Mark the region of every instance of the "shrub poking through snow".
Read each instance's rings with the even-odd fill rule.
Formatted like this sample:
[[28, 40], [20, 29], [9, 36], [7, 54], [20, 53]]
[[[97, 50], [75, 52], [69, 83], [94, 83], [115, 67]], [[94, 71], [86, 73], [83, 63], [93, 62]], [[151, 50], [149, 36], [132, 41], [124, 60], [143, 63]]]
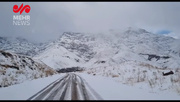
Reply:
[[119, 77], [119, 75], [112, 75], [113, 79], [115, 77]]
[[0, 51], [0, 87], [5, 87], [16, 84], [21, 83], [26, 80], [31, 80], [43, 77], [46, 77], [51, 75], [56, 74], [56, 71], [43, 63], [34, 61], [34, 60], [28, 57], [15, 54], [9, 53], [10, 52]]
[[[180, 87], [179, 89], [180, 83], [180, 77], [179, 68], [162, 68], [146, 63], [137, 62], [133, 61], [129, 61], [125, 62], [116, 66], [115, 65], [113, 66], [103, 65], [92, 68], [88, 68], [84, 71], [91, 75], [96, 74], [101, 75], [105, 77], [111, 77], [120, 82], [126, 84], [133, 85], [138, 84], [143, 86], [140, 87], [145, 87], [145, 86], [149, 87], [150, 90], [149, 91], [157, 91], [154, 89], [161, 90], [167, 90], [171, 89], [177, 91], [175, 92], [180, 93]], [[170, 74], [166, 76], [163, 76], [167, 74]], [[164, 71], [164, 75], [162, 74]]]

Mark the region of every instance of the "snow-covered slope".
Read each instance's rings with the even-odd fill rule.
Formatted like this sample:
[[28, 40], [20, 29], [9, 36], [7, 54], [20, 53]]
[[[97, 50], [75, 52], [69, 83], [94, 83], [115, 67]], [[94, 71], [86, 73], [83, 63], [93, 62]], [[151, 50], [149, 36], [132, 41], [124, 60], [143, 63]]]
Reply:
[[[144, 63], [151, 64], [160, 68], [179, 68], [180, 66], [180, 54], [179, 45], [178, 40], [171, 37], [169, 37], [161, 35], [153, 34], [143, 29], [139, 28], [134, 28], [130, 27], [122, 31], [115, 31], [107, 32], [106, 34], [102, 33], [96, 34], [84, 33], [66, 32], [61, 35], [57, 40], [50, 43], [46, 45], [46, 47], [42, 52], [41, 54], [37, 54], [35, 57], [40, 59], [45, 63], [55, 68], [59, 68], [73, 66], [80, 66], [88, 68], [98, 65], [103, 61], [107, 65], [111, 63], [112, 65], [122, 63], [120, 62], [129, 61], [136, 61]], [[73, 59], [77, 59], [80, 61], [75, 60]]]
[[38, 44], [32, 43], [25, 39], [20, 37], [15, 38], [11, 37], [0, 37], [0, 49], [3, 50], [10, 52], [12, 52], [25, 55], [29, 56], [33, 56], [37, 54], [39, 51], [43, 49], [44, 45], [45, 44]]
[[171, 42], [171, 46], [169, 47], [171, 47], [170, 52], [172, 55], [172, 56], [176, 57], [180, 57], [180, 39], [177, 39], [179, 40], [175, 40], [172, 44]]
[[71, 52], [72, 52], [86, 61], [88, 61], [93, 57], [94, 53], [92, 50], [92, 46], [89, 46], [89, 43], [93, 42], [96, 39], [93, 36], [83, 33], [66, 32], [64, 32], [62, 36], [59, 37], [55, 43], [57, 43], [61, 46], [62, 46]]
[[37, 60], [36, 61], [29, 57], [12, 53], [7, 52], [0, 50], [0, 87], [5, 87], [7, 86], [16, 84], [21, 83], [26, 80], [30, 80], [39, 78], [44, 77], [46, 77], [52, 75], [56, 73], [57, 72], [42, 62]]
[[[102, 39], [100, 40], [102, 41], [98, 40], [93, 44], [93, 48], [96, 54], [94, 56], [88, 63], [90, 63], [87, 65], [95, 65], [94, 63], [98, 61], [102, 61], [103, 60], [107, 62], [105, 63], [115, 63], [112, 65], [118, 64], [125, 61], [136, 61], [144, 63], [151, 64], [160, 68], [179, 68], [180, 66], [180, 57], [175, 54], [179, 54], [179, 49], [178, 45], [180, 45], [180, 43], [177, 43], [177, 40], [170, 37], [168, 37], [161, 35], [153, 34], [143, 29], [134, 29], [130, 28], [125, 31], [121, 32], [112, 33], [101, 35], [103, 37], [98, 37]], [[107, 35], [111, 35], [111, 39], [106, 37]]]
[[75, 54], [69, 51], [65, 48], [62, 46], [61, 46], [57, 43], [51, 43], [48, 45], [52, 45], [47, 48], [46, 49], [45, 51], [34, 57], [34, 59], [38, 59], [42, 61], [51, 67], [55, 69], [60, 68], [64, 68], [68, 67], [79, 66], [79, 65], [84, 63], [84, 60]]
[[165, 68], [178, 68], [180, 65], [180, 53], [179, 40], [175, 39], [174, 38], [156, 34], [153, 34], [143, 29], [139, 28], [134, 28], [130, 27], [120, 31], [112, 31], [105, 33], [94, 34], [86, 33], [64, 32], [57, 40], [42, 44], [33, 44], [22, 38], [14, 38], [0, 37], [0, 49], [3, 50], [20, 54], [33, 56], [40, 59], [45, 63], [54, 68], [60, 68], [74, 66], [78, 66], [91, 67], [98, 64], [97, 62], [105, 61], [111, 63], [112, 61], [116, 63], [120, 63], [122, 61], [137, 61], [154, 65], [158, 67]]
[[[142, 83], [140, 86], [145, 85], [149, 88], [155, 88], [159, 90], [163, 90], [172, 89], [180, 93], [179, 85], [180, 81], [179, 73], [180, 67], [180, 40], [174, 39], [174, 38], [162, 35], [154, 34], [145, 30], [146, 29], [128, 27], [127, 29], [119, 31], [112, 31], [104, 33], [93, 34], [89, 33], [84, 33], [66, 32], [61, 35], [57, 40], [47, 43], [43, 44], [40, 48], [36, 46], [34, 47], [28, 46], [28, 42], [24, 45], [29, 47], [19, 46], [25, 41], [20, 41], [17, 46], [13, 45], [10, 50], [16, 51], [16, 49], [20, 49], [24, 52], [32, 51], [34, 55], [33, 59], [39, 60], [43, 62], [49, 66], [55, 69], [60, 68], [75, 67], [77, 66], [86, 68], [85, 73], [94, 75], [98, 75], [115, 78], [120, 82], [127, 84]], [[1, 49], [8, 48], [3, 46], [8, 45], [8, 40], [1, 40], [0, 39]], [[173, 76], [163, 76], [162, 72], [166, 72], [170, 71], [170, 70], [174, 72]], [[10, 44], [12, 44], [13, 40]]]

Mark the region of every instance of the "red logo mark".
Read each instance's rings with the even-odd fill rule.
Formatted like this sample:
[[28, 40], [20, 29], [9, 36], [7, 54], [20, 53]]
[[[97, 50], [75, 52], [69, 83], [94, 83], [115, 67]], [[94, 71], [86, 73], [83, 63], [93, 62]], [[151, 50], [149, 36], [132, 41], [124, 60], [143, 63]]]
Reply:
[[20, 10], [20, 16], [25, 9], [26, 14], [27, 13], [29, 13], [31, 8], [30, 7], [29, 5], [25, 5], [23, 8], [23, 2], [19, 8], [18, 9], [18, 5], [14, 5], [13, 7], [13, 11], [14, 13], [18, 13]]

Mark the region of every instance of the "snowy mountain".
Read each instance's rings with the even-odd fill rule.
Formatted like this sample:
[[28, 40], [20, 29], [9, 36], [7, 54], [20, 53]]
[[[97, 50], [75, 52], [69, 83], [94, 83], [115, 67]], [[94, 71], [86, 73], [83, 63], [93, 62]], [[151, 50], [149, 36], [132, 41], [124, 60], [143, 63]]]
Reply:
[[[46, 48], [44, 52], [36, 57], [36, 58], [41, 60], [48, 65], [55, 68], [73, 67], [77, 66], [86, 68], [85, 73], [90, 74], [94, 76], [99, 75], [105, 77], [109, 77], [115, 80], [124, 84], [133, 85], [137, 87], [144, 88], [148, 88], [148, 90], [155, 89], [157, 93], [160, 90], [171, 90], [175, 91], [179, 94], [179, 81], [180, 61], [179, 52], [180, 54], [179, 45], [179, 40], [169, 37], [161, 35], [154, 34], [147, 31], [143, 29], [137, 28], [129, 28], [122, 31], [113, 31], [105, 33], [94, 34], [82, 33], [66, 32], [55, 41], [53, 43], [49, 44], [49, 48]], [[172, 76], [163, 76], [162, 72], [163, 73], [171, 72], [170, 71], [174, 72]], [[77, 62], [73, 59], [79, 59], [79, 62]]]
[[94, 41], [95, 38], [89, 35], [82, 33], [66, 32], [54, 43], [59, 43], [60, 46], [62, 46], [71, 52], [72, 52], [78, 56], [86, 61], [88, 61], [93, 57], [94, 53], [92, 50], [92, 46], [89, 46], [88, 44], [93, 41]]
[[[180, 57], [176, 55], [180, 52], [178, 48], [180, 43], [177, 43], [177, 40], [170, 37], [168, 37], [161, 35], [153, 34], [143, 29], [134, 29], [130, 28], [125, 31], [113, 33], [98, 35], [100, 36], [92, 46], [95, 45], [93, 48], [96, 54], [94, 56], [89, 62], [90, 64], [90, 61], [92, 66], [92, 60], [94, 64], [95, 62], [104, 60], [108, 63], [118, 63], [118, 64], [125, 61], [136, 61], [151, 64], [160, 68], [179, 68], [180, 64], [179, 57], [180, 59]], [[108, 36], [111, 35], [111, 37]], [[172, 53], [175, 52], [177, 53]]]
[[20, 55], [13, 53], [11, 53], [0, 50], [0, 87], [5, 87], [16, 84], [24, 82], [26, 80], [31, 80], [39, 78], [46, 77], [51, 75], [56, 74], [55, 70], [54, 70], [42, 62], [37, 60], [35, 60], [31, 58], [26, 56]]
[[37, 59], [42, 61], [51, 67], [55, 69], [59, 68], [63, 68], [70, 67], [79, 66], [79, 65], [84, 63], [84, 60], [75, 54], [69, 51], [65, 48], [57, 43], [55, 43], [53, 42], [49, 44], [49, 47], [48, 47], [44, 50], [45, 51], [35, 56], [34, 59]]
[[[31, 43], [24, 39], [20, 38], [12, 40], [10, 38], [0, 37], [0, 49], [11, 52], [16, 53], [11, 55], [15, 57], [6, 57], [6, 55], [1, 54], [0, 57], [2, 61], [0, 61], [2, 70], [0, 71], [2, 78], [0, 81], [2, 85], [6, 86], [7, 84], [1, 82], [7, 82], [1, 80], [14, 80], [10, 73], [20, 73], [23, 71], [23, 73], [29, 73], [31, 74], [23, 74], [23, 79], [16, 79], [19, 80], [32, 79], [33, 76], [42, 76], [41, 70], [37, 75], [37, 71], [33, 72], [32, 67], [38, 70], [39, 67], [33, 64], [32, 59], [37, 60], [34, 62], [41, 66], [42, 65], [38, 63], [44, 63], [47, 65], [41, 64], [46, 67], [49, 66], [54, 69], [58, 69], [72, 67], [81, 67], [85, 68], [84, 73], [90, 74], [94, 76], [99, 75], [105, 77], [109, 77], [115, 80], [124, 84], [137, 85], [137, 87], [161, 90], [166, 90], [171, 89], [180, 93], [179, 84], [180, 80], [180, 40], [170, 37], [162, 35], [154, 34], [145, 30], [146, 29], [128, 27], [130, 28], [122, 30], [111, 30], [110, 32], [94, 34], [90, 33], [65, 32], [54, 41], [41, 44], [35, 44]], [[170, 72], [174, 72], [172, 76], [165, 76], [161, 73], [165, 73]], [[22, 56], [22, 54], [30, 57], [22, 57], [18, 58], [17, 56]], [[6, 69], [8, 73], [3, 76]], [[19, 72], [18, 67], [23, 69]], [[14, 67], [7, 69], [4, 67]], [[9, 78], [2, 79], [7, 76]], [[17, 76], [20, 74], [14, 74]], [[6, 64], [2, 63], [6, 62]], [[29, 77], [25, 76], [29, 75]]]
[[45, 44], [38, 44], [32, 43], [25, 39], [20, 37], [15, 38], [11, 37], [0, 37], [0, 49], [5, 51], [12, 52], [19, 54], [27, 55], [28, 56], [32, 56], [36, 55], [39, 51], [43, 49], [44, 45]]
[[139, 28], [135, 28], [129, 27], [129, 28], [119, 31], [112, 30], [104, 34], [105, 33], [94, 34], [88, 33], [68, 32], [64, 32], [57, 40], [40, 44], [29, 43], [26, 39], [20, 38], [14, 38], [0, 37], [0, 49], [3, 50], [20, 54], [31, 56], [42, 61], [53, 68], [61, 68], [73, 66], [91, 67], [95, 65], [95, 66], [102, 61], [104, 61], [107, 63], [118, 64], [125, 61], [136, 61], [145, 63], [150, 64], [156, 66], [160, 68], [179, 68], [180, 64], [180, 46], [179, 48], [180, 41], [171, 37], [155, 34], [149, 32], [144, 29]]
[[92, 67], [98, 65], [102, 62], [114, 65], [119, 64], [125, 61], [136, 61], [153, 65], [159, 68], [180, 68], [180, 49], [179, 45], [178, 40], [171, 37], [161, 35], [153, 34], [143, 29], [139, 28], [134, 28], [130, 27], [122, 31], [115, 31], [107, 32], [106, 34], [102, 33], [96, 34], [84, 33], [66, 32], [61, 35], [58, 39], [46, 45], [46, 46], [42, 52], [34, 57], [41, 60], [45, 63], [54, 68], [61, 68], [73, 66]]

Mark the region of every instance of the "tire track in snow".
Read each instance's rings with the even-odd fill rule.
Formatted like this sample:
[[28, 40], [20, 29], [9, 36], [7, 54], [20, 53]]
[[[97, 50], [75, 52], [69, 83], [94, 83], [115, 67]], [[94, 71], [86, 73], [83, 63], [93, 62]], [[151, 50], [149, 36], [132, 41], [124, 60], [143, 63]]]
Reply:
[[[103, 99], [91, 86], [82, 78], [78, 75], [77, 75], [83, 84], [85, 87], [86, 85], [86, 90], [88, 94], [89, 98], [90, 96], [94, 98], [94, 100], [103, 100]], [[92, 98], [91, 97], [91, 99], [92, 99]]]
[[44, 88], [34, 95], [28, 99], [26, 100], [38, 100], [39, 99], [40, 100], [41, 96], [42, 98], [45, 93], [48, 93], [49, 90], [50, 92], [50, 88], [51, 89], [57, 84], [59, 84], [57, 83], [61, 81], [65, 78], [68, 77], [68, 74], [66, 75], [62, 78], [60, 78], [50, 84]]
[[29, 100], [102, 100], [102, 99], [99, 94], [98, 94], [90, 87], [86, 81], [79, 76], [73, 73], [66, 73], [68, 74], [61, 78], [60, 78], [47, 86], [37, 93], [28, 99]]
[[71, 95], [72, 99], [73, 100], [78, 100], [79, 99], [77, 89], [77, 80], [76, 82], [77, 78], [76, 80], [76, 75], [73, 75], [73, 79], [72, 82], [73, 80], [72, 84], [72, 88], [71, 86], [72, 90], [72, 97]]
[[[64, 89], [64, 91], [63, 91], [61, 96], [59, 100], [64, 100], [68, 100], [66, 96], [67, 96], [68, 91], [68, 87], [71, 83], [71, 81], [72, 75], [70, 73], [69, 76], [70, 76], [66, 86]], [[69, 92], [69, 94], [70, 94], [70, 93]], [[65, 99], [65, 98], [66, 98], [67, 99]]]
[[54, 97], [57, 96], [59, 91], [60, 93], [61, 91], [59, 90], [63, 89], [63, 88], [67, 83], [66, 82], [70, 77], [69, 76], [67, 77], [58, 84], [60, 85], [56, 87], [56, 89], [51, 92], [51, 94], [44, 100], [59, 100]]

